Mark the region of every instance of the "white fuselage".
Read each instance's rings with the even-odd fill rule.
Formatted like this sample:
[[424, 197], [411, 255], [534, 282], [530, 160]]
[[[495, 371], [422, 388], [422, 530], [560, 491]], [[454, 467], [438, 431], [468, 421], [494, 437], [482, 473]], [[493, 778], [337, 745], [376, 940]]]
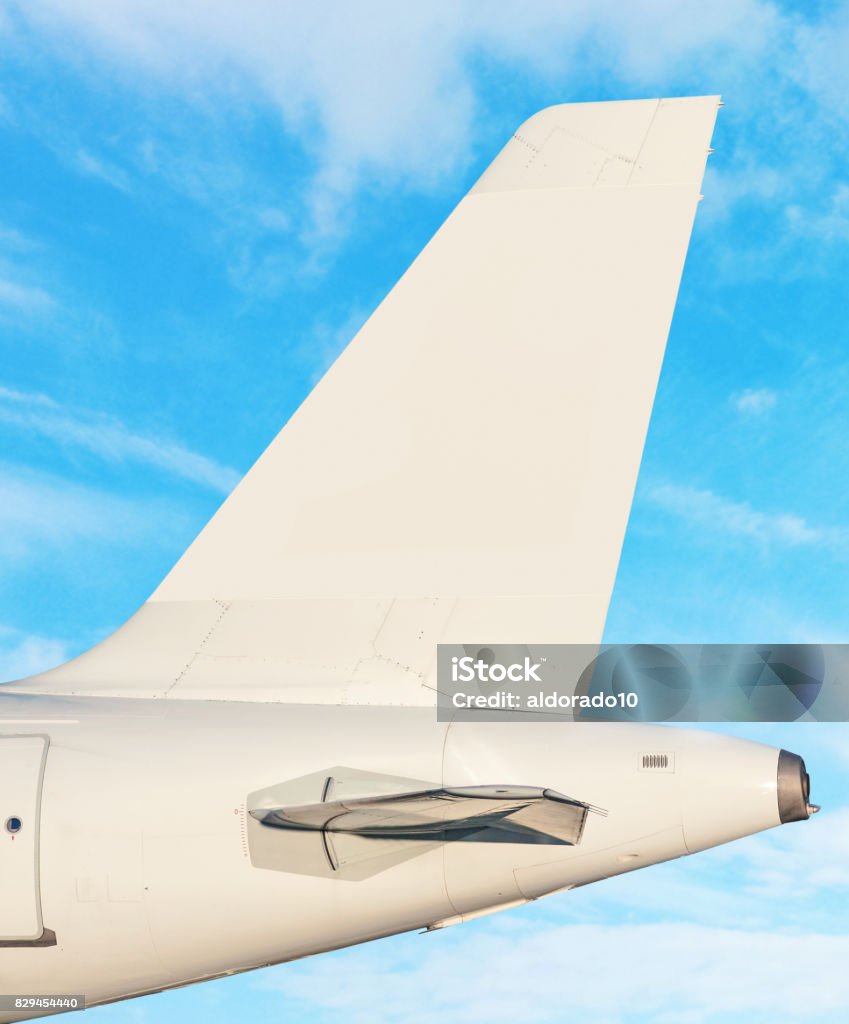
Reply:
[[[89, 1005], [275, 963], [412, 929], [424, 928], [680, 856], [779, 824], [776, 749], [697, 730], [636, 724], [438, 723], [432, 709], [32, 696], [0, 695], [0, 737], [49, 736], [42, 786], [36, 885], [43, 926], [56, 934], [55, 945], [0, 945], [0, 993], [83, 993]], [[339, 763], [360, 770], [457, 786], [508, 784], [551, 788], [608, 811], [607, 815], [590, 814], [577, 846], [457, 842], [437, 846], [357, 882], [254, 866], [248, 841], [247, 794]], [[4, 819], [20, 810], [0, 807]]]

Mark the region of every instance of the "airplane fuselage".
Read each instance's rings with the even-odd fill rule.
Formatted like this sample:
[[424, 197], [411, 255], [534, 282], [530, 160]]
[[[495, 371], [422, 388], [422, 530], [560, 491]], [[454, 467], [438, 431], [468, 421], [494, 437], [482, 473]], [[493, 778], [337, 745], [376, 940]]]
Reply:
[[[0, 943], [0, 991], [7, 993], [80, 993], [89, 1005], [272, 964], [408, 930], [433, 927], [681, 856], [779, 824], [788, 814], [778, 803], [802, 799], [791, 780], [779, 786], [779, 750], [698, 730], [627, 723], [439, 723], [431, 709], [3, 695], [0, 699], [0, 745], [22, 735], [47, 738], [39, 809], [15, 806], [14, 791], [4, 791], [1, 818], [20, 817], [20, 832], [0, 834], [7, 847], [38, 826], [36, 870], [31, 881], [44, 931], [41, 942], [7, 940]], [[609, 812], [589, 815], [583, 837], [575, 846], [460, 842], [444, 843], [360, 880], [308, 873], [282, 859], [269, 868], [255, 854], [256, 823], [246, 804], [248, 794], [336, 763], [372, 773], [415, 778], [445, 786], [518, 785], [551, 788]], [[31, 882], [7, 874], [0, 884], [20, 886]]]

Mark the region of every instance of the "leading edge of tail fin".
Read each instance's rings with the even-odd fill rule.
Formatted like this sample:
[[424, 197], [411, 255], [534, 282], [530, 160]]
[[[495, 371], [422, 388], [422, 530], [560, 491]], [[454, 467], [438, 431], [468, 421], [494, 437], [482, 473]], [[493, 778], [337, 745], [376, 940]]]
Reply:
[[326, 703], [434, 704], [436, 643], [599, 642], [604, 626], [719, 99], [710, 97], [561, 105], [545, 109], [522, 125], [140, 611], [103, 643], [64, 666], [4, 690]]

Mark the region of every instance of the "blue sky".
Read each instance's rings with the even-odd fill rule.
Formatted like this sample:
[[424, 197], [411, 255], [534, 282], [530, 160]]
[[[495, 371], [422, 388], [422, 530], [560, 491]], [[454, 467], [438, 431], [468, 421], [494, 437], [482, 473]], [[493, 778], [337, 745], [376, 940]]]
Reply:
[[[849, 637], [849, 342], [846, 312], [849, 247], [849, 7], [826, 2], [795, 6], [747, 0], [562, 3], [290, 5], [267, 2], [106, 4], [91, 0], [0, 3], [0, 496], [0, 678], [28, 674], [83, 650], [123, 621], [141, 603], [519, 123], [550, 102], [721, 92], [724, 97], [608, 622], [609, 641], [848, 641]], [[849, 734], [842, 725], [747, 727], [746, 734], [804, 752], [826, 811], [807, 828], [794, 827], [435, 936], [408, 936], [309, 962], [96, 1011], [100, 1019], [233, 1019], [249, 1012], [282, 1020], [430, 1020], [434, 971], [447, 972], [445, 1019], [494, 1019], [510, 1001], [499, 986], [507, 953], [525, 956], [523, 1019], [559, 1020], [578, 979], [583, 1020], [838, 1020], [849, 1004], [843, 965], [848, 951]], [[635, 961], [646, 979], [661, 961], [676, 984], [638, 993], [627, 979]], [[803, 956], [792, 977], [779, 966]]]

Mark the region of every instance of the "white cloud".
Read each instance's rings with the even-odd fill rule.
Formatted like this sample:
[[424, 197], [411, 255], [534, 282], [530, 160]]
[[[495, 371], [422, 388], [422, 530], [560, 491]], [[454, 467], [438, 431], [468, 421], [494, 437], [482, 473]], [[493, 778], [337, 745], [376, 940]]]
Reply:
[[125, 171], [101, 157], [97, 157], [81, 147], [77, 152], [75, 162], [77, 167], [86, 175], [99, 179], [117, 190], [129, 193], [131, 190], [129, 178]]
[[300, 361], [310, 369], [310, 380], [314, 385], [320, 379], [346, 346], [361, 329], [368, 317], [368, 313], [363, 307], [355, 306], [341, 321], [333, 322], [322, 320], [315, 324], [312, 330], [296, 347], [295, 352]]
[[288, 232], [291, 228], [291, 220], [283, 210], [273, 207], [268, 207], [259, 211], [257, 215], [257, 220], [261, 226], [273, 232], [284, 233]]
[[736, 853], [744, 859], [749, 889], [776, 901], [806, 898], [816, 890], [825, 890], [833, 900], [840, 897], [840, 890], [849, 890], [849, 807], [827, 808], [805, 827], [788, 829], [763, 837], [762, 841], [742, 846]]
[[833, 117], [849, 119], [849, 64], [846, 60], [846, 54], [849, 50], [849, 10], [846, 5], [837, 3], [821, 18], [811, 22], [800, 24], [796, 31], [797, 60], [791, 70], [794, 77], [808, 89], [819, 95]]
[[566, 1017], [595, 1022], [635, 1018], [658, 1021], [816, 1020], [820, 1015], [842, 1011], [849, 1005], [849, 976], [843, 966], [849, 953], [849, 936], [715, 927], [667, 922], [648, 925], [559, 925], [531, 920], [527, 913], [522, 920], [481, 927], [460, 926], [466, 932], [413, 938], [406, 942], [368, 947], [346, 955], [344, 961], [331, 957], [283, 967], [258, 978], [258, 988], [272, 988], [297, 1004], [301, 1014], [342, 1013], [350, 1023], [391, 1021], [412, 1024], [449, 1020], [480, 1021], [563, 1021]]
[[703, 189], [705, 201], [700, 209], [700, 216], [708, 220], [726, 220], [740, 203], [747, 202], [770, 203], [787, 190], [787, 178], [795, 172], [795, 167], [788, 169], [787, 164], [780, 169], [760, 165], [752, 156], [737, 153], [732, 159], [721, 158], [722, 166], [709, 162], [705, 174]]
[[26, 258], [42, 247], [40, 242], [16, 228], [0, 223], [0, 313], [33, 316], [44, 314], [52, 310], [57, 304], [53, 295], [46, 289], [36, 284], [26, 283], [26, 279], [35, 276], [26, 265]]
[[803, 517], [789, 513], [767, 513], [754, 509], [748, 502], [736, 502], [707, 490], [672, 484], [663, 484], [647, 488], [646, 497], [654, 505], [680, 518], [692, 526], [732, 536], [747, 538], [768, 546], [773, 545], [795, 547], [820, 547], [845, 556], [849, 542], [849, 530], [839, 527], [820, 527], [809, 524]]
[[849, 241], [849, 184], [839, 183], [833, 190], [825, 209], [818, 211], [807, 209], [797, 204], [791, 204], [786, 211], [787, 221], [800, 234], [815, 238], [824, 242]]
[[[616, 0], [522, 3], [506, 0], [494, 6], [467, 1], [407, 5], [381, 0], [354, 5], [340, 2], [311, 6], [251, 0], [236, 6], [223, 0], [149, 1], [141, 5], [102, 4], [96, 0], [50, 0], [39, 5], [18, 4], [21, 18], [42, 32], [67, 59], [91, 70], [91, 61], [80, 56], [91, 51], [125, 84], [161, 87], [207, 115], [246, 103], [270, 106], [315, 163], [309, 231], [318, 236], [336, 231], [344, 201], [366, 174], [378, 181], [393, 177], [425, 189], [468, 164], [481, 138], [480, 114], [486, 103], [472, 69], [480, 58], [498, 61], [516, 73], [553, 86], [552, 102], [566, 100], [591, 70], [593, 79], [651, 93], [708, 70], [704, 77], [719, 83], [732, 73], [759, 72], [769, 57], [789, 44], [793, 22], [765, 0], [706, 0], [697, 16], [674, 0], [627, 6]], [[156, 148], [148, 137], [144, 144], [146, 168], [174, 163], [150, 158]]]
[[81, 448], [111, 462], [132, 462], [152, 466], [223, 493], [229, 493], [241, 477], [238, 472], [175, 442], [136, 434], [116, 418], [79, 409], [69, 409], [40, 394], [19, 392], [0, 386], [0, 421], [13, 425], [25, 431], [46, 437], [60, 445]]
[[[819, 67], [842, 69], [844, 18], [815, 16], [807, 23], [768, 0], [705, 0], [695, 18], [687, 6], [670, 0], [624, 5], [618, 0], [538, 0], [534, 5], [511, 0], [485, 5], [469, 0], [412, 5], [370, 0], [354, 5], [335, 0], [316, 7], [252, 0], [236, 5], [221, 0], [104, 4], [94, 0], [47, 0], [39, 5], [17, 3], [19, 31], [9, 45], [49, 47], [87, 77], [103, 75], [110, 89], [124, 89], [137, 100], [116, 137], [91, 139], [50, 126], [50, 112], [35, 119], [63, 157], [120, 187], [143, 195], [147, 177], [212, 209], [225, 227], [222, 243], [236, 287], [253, 294], [274, 294], [300, 265], [265, 247], [286, 224], [290, 247], [299, 242], [314, 255], [325, 256], [352, 227], [358, 210], [351, 200], [360, 186], [428, 190], [455, 181], [483, 146], [491, 154], [509, 128], [533, 111], [513, 105], [510, 123], [493, 114], [493, 94], [502, 113], [511, 101], [491, 92], [482, 65], [530, 82], [542, 102], [565, 102], [595, 89], [599, 96], [729, 92], [733, 100], [722, 116], [735, 122], [732, 144], [708, 170], [702, 219], [720, 225], [741, 203], [758, 204], [766, 214], [789, 206], [789, 222], [765, 239], [756, 231], [748, 246], [714, 246], [718, 279], [799, 273], [810, 264], [789, 258], [780, 243], [798, 238], [793, 218], [817, 209], [823, 181], [846, 161], [849, 139], [830, 128], [837, 108]], [[256, 113], [276, 119], [283, 137], [303, 150], [303, 175], [284, 197], [280, 178], [266, 167], [246, 163], [228, 119], [247, 124]], [[815, 167], [805, 155], [815, 144], [818, 156]], [[263, 209], [284, 214], [265, 221]], [[158, 93], [167, 95], [166, 103], [149, 102]], [[794, 142], [776, 149], [776, 138]]]
[[39, 248], [39, 243], [22, 232], [15, 228], [0, 224], [0, 250], [19, 252], [27, 252]]
[[731, 401], [737, 411], [746, 415], [759, 416], [769, 411], [775, 407], [778, 397], [775, 391], [765, 388], [747, 389], [737, 394], [733, 395]]
[[40, 287], [22, 284], [12, 280], [0, 278], [0, 307], [4, 307], [25, 313], [43, 312], [54, 305], [54, 300], [45, 290]]
[[46, 555], [50, 551], [66, 551], [80, 540], [90, 540], [102, 544], [116, 543], [123, 544], [146, 543], [169, 544], [186, 530], [186, 513], [165, 502], [134, 500], [113, 495], [99, 489], [71, 483], [56, 475], [0, 465], [0, 555], [9, 561]]
[[64, 641], [38, 635], [27, 634], [10, 627], [0, 626], [0, 681], [19, 679], [44, 671], [64, 662], [68, 656], [68, 648]]

